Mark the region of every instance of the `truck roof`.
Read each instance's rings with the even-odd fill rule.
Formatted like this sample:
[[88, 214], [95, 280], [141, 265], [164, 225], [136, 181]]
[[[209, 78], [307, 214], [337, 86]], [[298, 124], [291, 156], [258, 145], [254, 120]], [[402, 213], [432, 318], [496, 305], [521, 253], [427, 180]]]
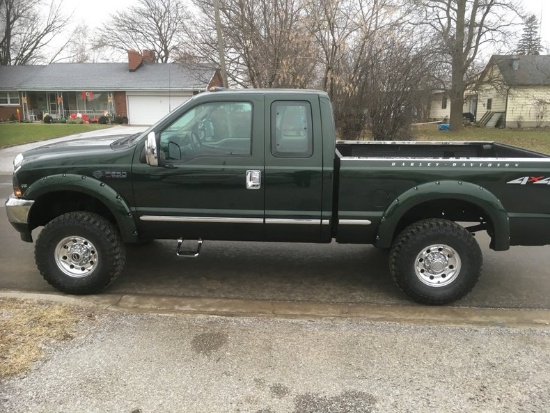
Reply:
[[312, 89], [270, 89], [266, 88], [256, 89], [252, 88], [248, 89], [236, 89], [217, 87], [212, 87], [207, 91], [214, 93], [241, 93], [264, 94], [311, 94], [320, 95], [328, 97], [328, 95], [325, 91]]

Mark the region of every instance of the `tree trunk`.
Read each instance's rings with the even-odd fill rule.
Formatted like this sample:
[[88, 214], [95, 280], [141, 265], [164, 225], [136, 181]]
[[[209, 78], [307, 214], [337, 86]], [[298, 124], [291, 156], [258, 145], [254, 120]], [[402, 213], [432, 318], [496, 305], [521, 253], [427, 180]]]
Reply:
[[465, 85], [464, 77], [465, 73], [464, 63], [467, 57], [467, 53], [464, 49], [465, 45], [465, 28], [466, 22], [465, 18], [466, 14], [466, 0], [458, 0], [456, 4], [456, 33], [454, 41], [454, 50], [452, 50], [452, 80], [450, 96], [451, 103], [450, 124], [451, 130], [456, 131], [462, 130], [463, 126], [462, 112], [463, 108], [463, 101]]
[[[453, 62], [452, 77], [452, 82], [450, 94], [450, 102], [451, 106], [450, 117], [450, 129], [453, 131], [460, 131], [463, 127], [463, 99], [465, 88], [464, 75], [461, 62]], [[459, 66], [461, 67], [455, 67], [455, 64]]]

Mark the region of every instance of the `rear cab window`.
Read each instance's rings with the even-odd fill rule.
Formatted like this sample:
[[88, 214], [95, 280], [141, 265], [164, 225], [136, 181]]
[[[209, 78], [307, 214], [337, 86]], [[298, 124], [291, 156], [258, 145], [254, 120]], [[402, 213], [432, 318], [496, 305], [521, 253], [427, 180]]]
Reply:
[[312, 156], [313, 152], [313, 138], [312, 123], [311, 104], [306, 101], [274, 101], [271, 107], [271, 152], [274, 157], [297, 158], [308, 158]]

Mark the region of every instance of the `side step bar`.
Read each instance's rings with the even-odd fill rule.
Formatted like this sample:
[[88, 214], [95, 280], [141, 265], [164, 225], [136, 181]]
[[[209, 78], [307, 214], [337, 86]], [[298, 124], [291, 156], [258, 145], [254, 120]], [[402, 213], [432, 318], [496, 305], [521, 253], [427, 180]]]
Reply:
[[181, 237], [178, 241], [177, 249], [176, 254], [178, 256], [192, 258], [194, 258], [199, 256], [203, 241], [202, 239], [198, 239], [197, 242], [197, 247], [195, 251], [191, 250], [184, 250], [183, 248], [183, 244], [185, 240]]

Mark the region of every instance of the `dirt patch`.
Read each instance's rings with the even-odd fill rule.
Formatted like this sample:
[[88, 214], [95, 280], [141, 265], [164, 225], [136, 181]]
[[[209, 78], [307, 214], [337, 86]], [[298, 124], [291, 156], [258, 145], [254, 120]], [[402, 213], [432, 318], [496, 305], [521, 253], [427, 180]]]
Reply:
[[5, 299], [0, 298], [0, 381], [8, 377], [22, 373], [30, 369], [33, 363], [43, 358], [45, 354], [44, 350], [53, 344], [73, 338], [76, 333], [78, 324], [83, 320], [95, 320], [95, 314], [88, 309], [68, 306], [60, 304], [27, 300]]

